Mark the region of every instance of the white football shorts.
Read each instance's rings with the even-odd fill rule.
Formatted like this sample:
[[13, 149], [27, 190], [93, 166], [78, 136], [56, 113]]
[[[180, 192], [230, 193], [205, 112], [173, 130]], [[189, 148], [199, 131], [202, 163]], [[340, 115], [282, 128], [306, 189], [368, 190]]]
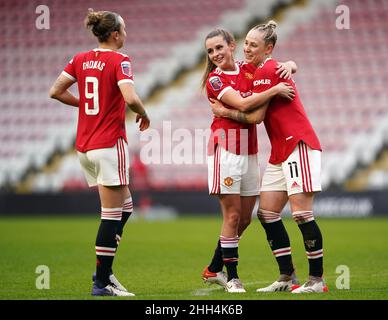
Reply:
[[254, 196], [259, 195], [260, 177], [260, 169], [258, 161], [258, 154], [248, 155], [237, 155], [226, 150], [217, 144], [214, 155], [208, 157], [208, 176], [209, 194], [215, 195], [222, 194], [239, 194], [242, 196]]
[[314, 192], [318, 192], [322, 190], [321, 185], [321, 151], [312, 149], [301, 140], [285, 162], [275, 165], [268, 163], [267, 167], [264, 174], [260, 191], [287, 191], [289, 196], [297, 193]]
[[77, 152], [87, 182], [90, 187], [98, 185], [109, 186], [129, 185], [129, 159], [128, 146], [123, 138], [119, 138], [115, 146], [108, 148], [90, 150], [84, 153], [80, 152]]

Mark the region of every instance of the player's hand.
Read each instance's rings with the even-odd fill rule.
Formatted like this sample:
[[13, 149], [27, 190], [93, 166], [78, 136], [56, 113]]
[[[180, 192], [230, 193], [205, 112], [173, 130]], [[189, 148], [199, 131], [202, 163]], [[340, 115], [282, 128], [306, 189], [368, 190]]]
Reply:
[[143, 115], [137, 114], [136, 117], [136, 122], [137, 124], [140, 120], [139, 126], [139, 130], [141, 131], [145, 131], [144, 130], [148, 129], [148, 128], [150, 124], [150, 119], [149, 119], [147, 114], [146, 113]]
[[276, 73], [281, 78], [287, 80], [291, 79], [292, 72], [292, 68], [289, 64], [285, 63], [278, 63]]
[[215, 117], [222, 117], [224, 116], [224, 112], [223, 114], [225, 108], [221, 102], [217, 100], [210, 98], [211, 104], [211, 108], [213, 113]]
[[289, 100], [293, 100], [295, 97], [295, 92], [293, 88], [290, 84], [283, 82], [278, 83], [276, 86], [279, 91], [278, 90], [278, 95]]

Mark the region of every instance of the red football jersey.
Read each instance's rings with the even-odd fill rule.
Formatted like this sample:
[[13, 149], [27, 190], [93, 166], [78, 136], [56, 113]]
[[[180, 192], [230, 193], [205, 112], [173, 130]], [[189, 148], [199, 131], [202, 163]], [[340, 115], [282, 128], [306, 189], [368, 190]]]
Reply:
[[269, 161], [272, 164], [278, 164], [285, 161], [295, 148], [299, 141], [304, 141], [312, 149], [317, 150], [321, 150], [321, 145], [316, 135], [306, 114], [303, 106], [301, 102], [293, 80], [288, 80], [280, 79], [276, 72], [277, 61], [270, 58], [257, 68], [254, 76], [253, 87], [253, 92], [260, 93], [276, 85], [282, 81], [291, 84], [295, 90], [296, 96], [292, 101], [276, 96], [271, 100], [265, 116], [264, 122], [269, 139], [271, 143], [271, 155]]
[[79, 110], [78, 125], [76, 141], [76, 149], [81, 152], [85, 152], [89, 150], [96, 149], [113, 147], [120, 136], [127, 142], [125, 124], [125, 102], [118, 85], [124, 82], [133, 83], [133, 78], [131, 64], [129, 57], [118, 52], [106, 49], [95, 49], [93, 50], [75, 55], [65, 68], [62, 74], [78, 82], [79, 98]]
[[[225, 118], [214, 117], [211, 127], [212, 132], [208, 146], [208, 154], [211, 155], [214, 153], [214, 147], [217, 143], [230, 152], [237, 154], [256, 154], [258, 151], [256, 124], [248, 124], [240, 123], [231, 119]], [[208, 99], [212, 98], [220, 101], [222, 96], [228, 90], [233, 89], [239, 92], [242, 97], [246, 97], [252, 94], [252, 87], [253, 77], [256, 67], [250, 64], [243, 62], [237, 62], [235, 71], [224, 71], [218, 68], [214, 69], [209, 75], [206, 85]], [[225, 104], [225, 107], [234, 109], [234, 108]]]

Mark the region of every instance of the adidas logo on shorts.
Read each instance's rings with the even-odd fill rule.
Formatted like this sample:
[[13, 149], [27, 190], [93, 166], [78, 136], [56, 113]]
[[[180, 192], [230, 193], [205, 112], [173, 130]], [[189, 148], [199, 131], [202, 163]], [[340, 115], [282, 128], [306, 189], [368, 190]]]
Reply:
[[300, 187], [296, 181], [295, 180], [291, 186], [291, 188], [293, 188]]

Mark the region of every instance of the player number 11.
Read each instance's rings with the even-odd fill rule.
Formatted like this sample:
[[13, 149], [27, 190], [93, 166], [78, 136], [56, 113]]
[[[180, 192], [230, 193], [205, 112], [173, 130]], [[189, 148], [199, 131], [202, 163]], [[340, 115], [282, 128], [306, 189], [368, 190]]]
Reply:
[[[85, 95], [86, 99], [93, 99], [93, 104], [92, 108], [89, 108], [89, 103], [85, 101], [85, 113], [88, 115], [97, 115], [99, 112], [99, 107], [98, 86], [98, 78], [94, 77], [86, 77], [85, 80]], [[89, 92], [89, 84], [92, 84], [92, 92]]]

